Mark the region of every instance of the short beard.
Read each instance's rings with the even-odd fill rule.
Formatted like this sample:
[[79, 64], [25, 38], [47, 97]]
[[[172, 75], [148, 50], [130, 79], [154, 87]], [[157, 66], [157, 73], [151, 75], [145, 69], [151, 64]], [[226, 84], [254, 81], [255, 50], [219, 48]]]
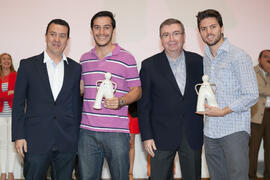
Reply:
[[222, 33], [220, 34], [219, 35], [216, 40], [212, 43], [208, 43], [207, 41], [203, 41], [209, 46], [214, 46], [215, 45], [222, 39], [223, 35]]

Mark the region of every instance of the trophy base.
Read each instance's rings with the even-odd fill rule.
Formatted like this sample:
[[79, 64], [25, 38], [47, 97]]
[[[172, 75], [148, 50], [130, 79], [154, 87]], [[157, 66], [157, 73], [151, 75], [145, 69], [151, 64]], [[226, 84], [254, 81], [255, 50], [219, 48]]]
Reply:
[[199, 107], [201, 108], [197, 108], [196, 111], [197, 112], [204, 112], [205, 110], [205, 108], [203, 107]]
[[195, 111], [198, 112], [206, 112], [201, 110], [199, 111]]
[[100, 107], [97, 107], [93, 106], [93, 109], [99, 110], [103, 108]]

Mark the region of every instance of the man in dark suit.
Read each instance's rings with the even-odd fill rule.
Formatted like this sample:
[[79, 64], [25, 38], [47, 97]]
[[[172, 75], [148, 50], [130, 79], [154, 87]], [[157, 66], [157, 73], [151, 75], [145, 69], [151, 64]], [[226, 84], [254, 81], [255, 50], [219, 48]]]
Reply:
[[57, 180], [70, 180], [72, 176], [72, 172], [77, 148], [77, 141], [80, 119], [80, 81], [81, 67], [78, 63], [71, 59], [66, 57], [63, 53], [68, 42], [70, 29], [68, 23], [61, 19], [54, 19], [48, 24], [45, 37], [47, 48], [42, 54], [26, 59], [20, 61], [20, 65], [15, 86], [12, 117], [12, 139], [15, 143], [17, 151], [24, 160], [24, 175], [27, 180], [44, 180], [50, 163], [52, 163], [55, 174]]
[[140, 73], [142, 85], [142, 97], [138, 105], [138, 113], [141, 136], [145, 149], [151, 156], [151, 180], [164, 180], [173, 179], [173, 163], [176, 152], [178, 152], [183, 180], [199, 180], [201, 176], [201, 152], [203, 141], [203, 121], [200, 115], [195, 114], [196, 110], [197, 96], [194, 88], [196, 84], [201, 83], [203, 72], [202, 57], [192, 52], [184, 51], [183, 47], [185, 40], [185, 32], [183, 24], [179, 20], [173, 19], [166, 19], [160, 26], [160, 35], [161, 41], [164, 51], [153, 56], [143, 61]]

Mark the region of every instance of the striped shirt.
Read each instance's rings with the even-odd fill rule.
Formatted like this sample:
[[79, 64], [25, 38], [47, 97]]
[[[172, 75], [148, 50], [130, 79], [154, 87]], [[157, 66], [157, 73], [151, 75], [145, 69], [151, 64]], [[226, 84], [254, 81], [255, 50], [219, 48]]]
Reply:
[[224, 42], [218, 49], [217, 56], [213, 58], [210, 51], [210, 47], [206, 46], [205, 51], [205, 55], [203, 60], [204, 66], [204, 74], [209, 75], [209, 82], [217, 84], [216, 97], [217, 101], [220, 109], [229, 106], [232, 111], [233, 112], [228, 114], [223, 117], [206, 117], [206, 120], [204, 128], [204, 133], [207, 137], [214, 138], [220, 138], [233, 133], [241, 131], [245, 131], [250, 134], [250, 110], [251, 106], [257, 102], [258, 98], [258, 90], [256, 76], [253, 67], [251, 58], [242, 50], [230, 44], [228, 40], [225, 38]]
[[[11, 116], [11, 113], [12, 111], [8, 103], [8, 101], [4, 101], [4, 105], [3, 110], [4, 111], [0, 112], [0, 117], [4, 117]], [[4, 92], [8, 90], [8, 82], [0, 84], [2, 85], [2, 91]]]
[[97, 110], [93, 109], [93, 106], [97, 92], [96, 83], [99, 80], [105, 80], [104, 74], [109, 71], [112, 75], [111, 81], [117, 83], [117, 88], [114, 96], [119, 97], [124, 95], [129, 92], [129, 88], [141, 86], [136, 63], [135, 59], [130, 53], [123, 49], [117, 44], [115, 44], [115, 47], [111, 54], [107, 56], [101, 61], [96, 54], [96, 49], [94, 48], [89, 52], [83, 54], [80, 60], [82, 67], [82, 79], [84, 82], [84, 91], [83, 106], [82, 119], [80, 127], [86, 129], [94, 131], [107, 132], [118, 132], [129, 133], [129, 120], [127, 115], [128, 107], [126, 106], [121, 107], [119, 110], [112, 110], [104, 108], [104, 103], [102, 100], [102, 110]]

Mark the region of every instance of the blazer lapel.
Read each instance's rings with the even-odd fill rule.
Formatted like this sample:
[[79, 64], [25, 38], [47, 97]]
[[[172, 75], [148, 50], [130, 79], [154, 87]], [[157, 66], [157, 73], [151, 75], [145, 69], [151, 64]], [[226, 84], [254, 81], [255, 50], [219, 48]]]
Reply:
[[71, 77], [70, 79], [72, 72], [71, 73], [72, 69], [72, 66], [66, 63], [68, 62], [64, 61], [64, 73], [63, 84], [61, 89], [57, 97], [56, 101], [63, 95], [64, 91], [64, 90], [68, 89], [68, 85], [70, 84], [69, 82], [71, 81]]
[[189, 58], [188, 54], [183, 50], [184, 54], [185, 52], [185, 57], [186, 73], [186, 80], [185, 89], [185, 93], [184, 95], [188, 94], [186, 93], [190, 91], [190, 88], [194, 88], [192, 87], [191, 86], [191, 76], [192, 70], [190, 69], [192, 69], [190, 61], [188, 60]]
[[173, 87], [177, 92], [180, 96], [183, 96], [179, 88], [176, 80], [172, 71], [166, 55], [164, 50], [161, 54], [161, 56], [158, 60], [157, 63], [158, 61], [158, 67], [160, 68], [161, 72], [164, 76], [165, 77], [166, 77], [168, 81]]
[[41, 55], [37, 57], [36, 66], [38, 71], [41, 78], [44, 83], [42, 84], [44, 84], [44, 88], [46, 88], [52, 98], [53, 99], [54, 99], [53, 96], [52, 91], [50, 85], [48, 74], [47, 70], [46, 63], [43, 62], [44, 58], [44, 53], [41, 54]]

